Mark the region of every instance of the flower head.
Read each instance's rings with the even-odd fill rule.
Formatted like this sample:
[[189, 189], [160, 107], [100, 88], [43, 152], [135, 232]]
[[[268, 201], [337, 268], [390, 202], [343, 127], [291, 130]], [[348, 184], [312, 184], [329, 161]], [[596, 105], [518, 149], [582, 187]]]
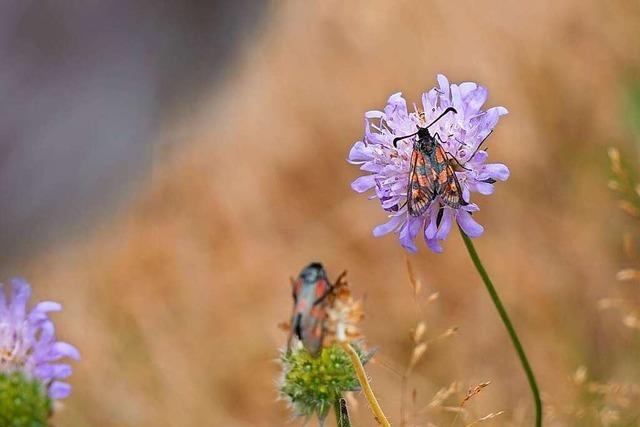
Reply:
[[[486, 163], [488, 156], [483, 143], [495, 127], [500, 116], [507, 114], [505, 107], [493, 107], [485, 111], [481, 109], [487, 97], [487, 89], [472, 82], [465, 82], [458, 85], [449, 83], [445, 76], [437, 75], [439, 86], [423, 93], [420, 107], [414, 105], [414, 112], [409, 112], [405, 100], [399, 92], [391, 95], [383, 111], [370, 111], [365, 114], [365, 134], [363, 140], [355, 143], [349, 153], [348, 162], [358, 165], [367, 174], [356, 179], [350, 186], [360, 194], [374, 189], [373, 198], [377, 198], [390, 219], [387, 223], [375, 227], [372, 234], [379, 236], [392, 232], [398, 234], [401, 245], [412, 253], [417, 251], [415, 240], [418, 234], [422, 233], [429, 248], [436, 252], [442, 252], [441, 241], [447, 237], [455, 221], [469, 237], [479, 237], [483, 232], [483, 227], [472, 218], [472, 213], [479, 210], [478, 206], [469, 199], [474, 191], [487, 196], [494, 192], [494, 182], [507, 180], [510, 172], [505, 165], [497, 163]], [[407, 206], [408, 189], [414, 138], [400, 139], [394, 147], [394, 139], [415, 133], [417, 127], [425, 127], [449, 107], [453, 107], [455, 111], [442, 117], [428, 129], [432, 135], [439, 134], [441, 145], [448, 157], [448, 162], [454, 169], [465, 202], [458, 207], [451, 207], [444, 203], [439, 193], [435, 195], [424, 212], [417, 216], [410, 215]]]
[[[342, 396], [344, 392], [360, 390], [359, 382], [350, 359], [346, 352], [339, 345], [335, 344], [322, 349], [318, 357], [314, 357], [301, 345], [294, 349], [282, 353], [281, 360], [283, 371], [278, 386], [281, 397], [288, 401], [293, 411], [294, 415], [309, 418], [315, 415], [322, 421], [336, 400]], [[356, 351], [363, 364], [367, 362], [373, 356], [373, 352], [364, 352], [361, 347], [356, 345]]]
[[61, 304], [49, 301], [40, 302], [33, 307], [31, 311], [27, 311], [27, 303], [31, 295], [31, 289], [28, 283], [21, 279], [12, 279], [8, 300], [2, 284], [0, 284], [0, 378], [15, 378], [16, 373], [27, 379], [37, 381], [50, 399], [62, 399], [69, 395], [71, 386], [63, 380], [71, 375], [71, 367], [64, 363], [59, 363], [60, 359], [67, 357], [78, 360], [79, 356], [78, 350], [70, 344], [60, 341], [56, 341], [54, 326], [47, 313], [61, 310]]
[[[328, 291], [310, 304], [317, 310], [313, 315], [313, 319], [320, 319], [321, 332], [317, 348], [309, 345], [302, 338], [298, 339], [300, 333], [291, 321], [280, 323], [281, 328], [289, 333], [289, 343], [281, 355], [282, 374], [278, 383], [279, 395], [288, 402], [295, 416], [310, 418], [315, 415], [322, 423], [330, 409], [347, 391], [359, 390], [359, 382], [351, 357], [340, 345], [350, 342], [361, 364], [366, 364], [373, 356], [376, 350], [367, 350], [359, 326], [364, 314], [361, 302], [353, 299], [346, 277], [346, 270], [329, 287]], [[301, 277], [314, 285], [319, 278], [326, 279], [326, 273], [320, 263], [313, 263], [302, 271]], [[292, 279], [294, 294], [294, 310], [300, 309], [299, 301], [304, 302], [304, 295], [301, 290], [302, 282]], [[323, 287], [318, 288], [313, 286], [313, 297], [318, 298], [318, 290], [323, 291]], [[307, 272], [315, 273], [309, 278], [304, 278]]]

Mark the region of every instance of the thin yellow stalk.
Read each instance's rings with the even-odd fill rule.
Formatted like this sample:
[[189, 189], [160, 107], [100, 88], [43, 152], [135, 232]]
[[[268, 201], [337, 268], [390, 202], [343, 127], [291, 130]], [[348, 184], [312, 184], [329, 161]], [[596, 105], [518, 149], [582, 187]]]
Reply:
[[347, 342], [340, 342], [341, 347], [346, 351], [350, 358], [359, 381], [366, 398], [371, 409], [378, 424], [384, 427], [391, 427], [390, 423], [384, 414], [369, 383], [366, 373], [358, 355], [354, 348]]

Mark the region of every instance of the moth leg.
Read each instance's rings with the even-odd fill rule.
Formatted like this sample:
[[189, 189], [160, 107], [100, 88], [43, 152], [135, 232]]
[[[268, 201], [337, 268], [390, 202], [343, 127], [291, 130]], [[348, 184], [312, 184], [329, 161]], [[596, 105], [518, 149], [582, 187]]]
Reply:
[[444, 211], [444, 206], [440, 206], [440, 207], [437, 214], [436, 222], [436, 226], [439, 228], [443, 217]]
[[[467, 168], [456, 159], [458, 158], [454, 157], [451, 153], [445, 151], [446, 154], [459, 166], [463, 169], [468, 170], [466, 171], [471, 171], [471, 169]], [[464, 163], [466, 164], [468, 161]]]
[[465, 199], [464, 201], [463, 195], [462, 188], [457, 178], [455, 171], [453, 171], [453, 177], [459, 192], [460, 192], [460, 204], [463, 206], [469, 205], [469, 201], [468, 203]]
[[328, 289], [323, 293], [323, 295], [318, 298], [313, 304], [314, 306], [319, 304], [324, 301], [327, 297], [332, 291], [333, 289], [333, 285], [329, 285]]
[[487, 135], [481, 142], [476, 149], [465, 163], [465, 164], [472, 160], [478, 152], [484, 143], [486, 141], [493, 131], [492, 129]]
[[343, 270], [340, 274], [336, 279], [334, 284], [330, 286], [330, 290], [333, 291], [345, 285], [346, 285], [345, 278], [347, 274], [347, 270]]
[[301, 340], [302, 340], [302, 316], [299, 312], [294, 318], [292, 331], [292, 335], [294, 335]]
[[292, 277], [290, 277], [290, 281], [292, 289], [292, 296], [295, 304], [296, 302], [297, 304], [297, 292], [296, 287], [297, 283], [295, 279]]
[[[469, 171], [471, 170], [467, 168], [457, 160], [457, 158], [450, 153], [446, 151], [443, 149], [446, 155], [447, 155], [459, 166], [463, 169]], [[438, 141], [441, 146], [443, 145], [443, 140], [442, 142], [441, 138], [438, 133], [435, 133], [434, 136]], [[468, 161], [464, 163], [466, 164]]]

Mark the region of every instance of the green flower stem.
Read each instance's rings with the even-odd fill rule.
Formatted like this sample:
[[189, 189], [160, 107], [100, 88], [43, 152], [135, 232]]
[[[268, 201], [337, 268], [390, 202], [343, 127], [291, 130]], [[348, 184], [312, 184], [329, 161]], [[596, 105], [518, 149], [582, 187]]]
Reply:
[[542, 427], [542, 404], [535, 376], [528, 361], [526, 354], [516, 332], [495, 288], [480, 259], [470, 238], [459, 228], [461, 234], [472, 261], [481, 277], [492, 300], [508, 332], [526, 375], [534, 398], [535, 404], [536, 420], [535, 427]]
[[369, 383], [365, 370], [355, 349], [347, 342], [340, 342], [340, 345], [349, 356], [360, 384], [370, 407], [378, 424], [384, 427], [391, 427], [391, 425], [384, 414]]
[[346, 403], [346, 401], [343, 397], [339, 397], [334, 403], [334, 411], [336, 415], [337, 427], [351, 427], [349, 415]]

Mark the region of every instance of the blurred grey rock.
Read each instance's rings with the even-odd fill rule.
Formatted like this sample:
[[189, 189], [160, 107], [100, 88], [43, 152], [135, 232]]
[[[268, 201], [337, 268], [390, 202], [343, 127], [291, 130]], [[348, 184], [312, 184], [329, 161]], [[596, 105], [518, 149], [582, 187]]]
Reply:
[[0, 264], [45, 247], [60, 237], [85, 232], [98, 217], [106, 214], [121, 201], [132, 183], [148, 169], [155, 132], [172, 110], [196, 101], [200, 92], [220, 79], [241, 42], [254, 35], [267, 8], [264, 1], [133, 1], [117, 0], [76, 2], [26, 1], [5, 2], [0, 5], [0, 215]]

